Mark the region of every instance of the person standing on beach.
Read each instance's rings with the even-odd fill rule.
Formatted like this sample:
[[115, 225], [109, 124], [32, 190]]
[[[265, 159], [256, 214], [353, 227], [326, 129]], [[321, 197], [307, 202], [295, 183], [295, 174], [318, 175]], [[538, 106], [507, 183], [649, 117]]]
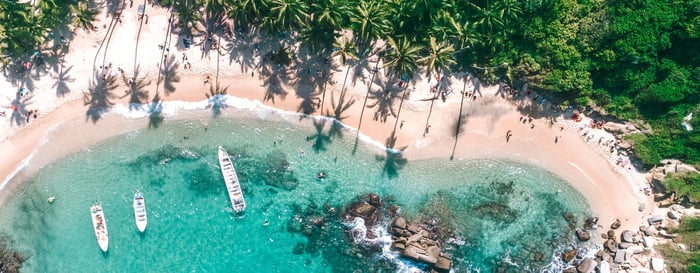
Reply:
[[506, 134], [506, 142], [509, 142], [509, 140], [512, 135], [512, 131], [510, 130], [508, 130]]

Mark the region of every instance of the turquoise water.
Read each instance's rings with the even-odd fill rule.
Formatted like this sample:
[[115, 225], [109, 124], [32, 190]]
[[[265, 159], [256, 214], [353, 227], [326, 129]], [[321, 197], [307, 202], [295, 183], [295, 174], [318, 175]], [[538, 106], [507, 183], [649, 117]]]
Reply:
[[[405, 266], [372, 249], [355, 245], [347, 235], [347, 227], [341, 222], [343, 207], [368, 192], [379, 193], [388, 203], [398, 205], [409, 220], [430, 219], [456, 234], [458, 243], [447, 244], [448, 252], [453, 255], [453, 272], [490, 272], [503, 267], [511, 272], [538, 271], [550, 263], [557, 247], [566, 244], [571, 237], [571, 231], [562, 215], [569, 211], [580, 219], [589, 212], [585, 199], [562, 180], [543, 170], [524, 164], [489, 159], [468, 161], [442, 159], [411, 161], [364, 141], [355, 146], [355, 133], [329, 121], [258, 111], [226, 111], [216, 119], [203, 112], [192, 111], [189, 119], [167, 120], [156, 129], [144, 128], [111, 138], [55, 161], [37, 172], [0, 208], [0, 229], [11, 236], [18, 249], [30, 256], [21, 272], [213, 272], [392, 272], [405, 270]], [[216, 147], [223, 145], [234, 159], [248, 207], [243, 217], [233, 216], [216, 157]], [[104, 255], [96, 244], [88, 209], [95, 201], [103, 205], [110, 236], [109, 252]], [[145, 234], [139, 234], [134, 223], [131, 199], [136, 189], [144, 193], [150, 222]], [[315, 177], [320, 170], [328, 176], [321, 181]], [[56, 201], [50, 205], [46, 199], [55, 195]]]

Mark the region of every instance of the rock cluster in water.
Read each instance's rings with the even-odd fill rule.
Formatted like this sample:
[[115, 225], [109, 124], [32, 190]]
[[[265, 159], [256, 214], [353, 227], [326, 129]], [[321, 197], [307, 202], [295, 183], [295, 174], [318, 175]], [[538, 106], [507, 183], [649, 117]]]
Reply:
[[442, 251], [441, 244], [434, 234], [415, 222], [409, 222], [402, 217], [395, 217], [392, 221], [389, 227], [388, 231], [392, 236], [392, 249], [398, 250], [402, 256], [409, 258], [417, 262], [426, 264], [432, 269], [437, 272], [449, 272], [452, 264], [451, 257]]
[[[439, 235], [432, 231], [440, 229], [437, 229], [428, 223], [409, 222], [404, 218], [397, 215], [398, 207], [392, 206], [389, 210], [389, 214], [394, 216], [387, 230], [391, 235], [391, 248], [399, 252], [401, 256], [423, 264], [427, 265], [431, 272], [449, 272], [452, 264], [451, 256], [443, 252], [442, 245], [439, 239]], [[356, 218], [361, 218], [365, 226], [366, 233], [363, 238], [370, 241], [379, 237], [372, 230], [374, 226], [383, 222], [382, 215], [382, 202], [379, 196], [375, 194], [370, 194], [358, 202], [352, 204], [345, 210], [344, 219], [347, 222], [351, 222], [356, 221]], [[352, 237], [356, 238], [361, 234], [353, 234], [360, 231], [354, 228], [351, 232]]]

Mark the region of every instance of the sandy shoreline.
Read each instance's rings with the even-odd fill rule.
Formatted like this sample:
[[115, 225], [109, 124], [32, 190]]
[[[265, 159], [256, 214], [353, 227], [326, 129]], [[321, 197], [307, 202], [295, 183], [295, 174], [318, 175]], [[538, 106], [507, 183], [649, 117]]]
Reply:
[[[516, 106], [529, 103], [530, 97], [521, 97], [513, 102], [496, 95], [497, 87], [481, 87], [481, 95], [476, 100], [468, 99], [464, 101], [464, 113], [468, 116], [454, 150], [454, 158], [463, 159], [492, 158], [507, 159], [542, 167], [566, 180], [587, 199], [595, 215], [601, 218], [600, 222], [605, 228], [617, 218], [622, 219], [623, 229], [635, 229], [644, 216], [650, 214], [652, 204], [637, 192], [644, 184], [642, 175], [616, 167], [606, 155], [582, 138], [575, 123], [561, 119], [558, 124], [550, 127], [547, 119], [534, 119], [535, 128], [520, 122], [521, 113]], [[48, 90], [41, 89], [52, 85], [53, 79], [35, 81], [34, 104], [30, 108], [41, 108], [40, 117], [18, 129], [16, 125], [3, 124], [3, 129], [8, 128], [8, 137], [0, 142], [0, 148], [6, 156], [0, 165], [0, 178], [9, 178], [35, 150], [51, 130], [53, 134], [81, 134], [80, 140], [54, 151], [48, 158], [56, 158], [79, 149], [87, 144], [127, 131], [108, 117], [93, 123], [86, 115], [88, 107], [83, 104], [81, 92], [86, 86], [87, 78], [80, 78], [71, 83], [72, 91], [55, 104], [55, 95]], [[404, 152], [407, 159], [450, 158], [455, 144], [454, 134], [458, 116], [462, 90], [456, 90], [444, 101], [436, 100], [430, 120], [430, 131], [423, 137], [430, 101], [421, 100], [432, 96], [425, 87], [429, 84], [424, 78], [410, 84], [417, 87], [404, 103], [400, 118], [403, 124], [396, 132], [396, 148], [405, 147]], [[299, 81], [281, 88], [289, 92], [286, 96], [274, 95], [269, 100], [268, 91], [278, 89], [277, 74], [254, 70], [236, 62], [228, 63], [228, 56], [222, 56], [220, 86], [228, 86], [228, 95], [260, 102], [282, 110], [299, 111], [309, 106], [313, 81], [305, 81], [302, 71], [298, 73]], [[161, 100], [195, 102], [205, 100], [210, 86], [203, 84], [204, 75], [212, 75], [216, 68], [215, 57], [199, 55], [197, 46], [186, 51], [193, 70], [183, 70], [179, 65], [180, 80], [174, 83], [175, 90], [166, 95], [161, 94]], [[156, 8], [151, 11], [149, 31], [155, 35], [141, 35], [141, 44], [150, 47], [139, 54], [144, 74], [152, 83], [144, 89], [149, 90], [149, 103], [154, 95], [158, 61], [149, 59], [161, 43], [167, 23], [165, 11]], [[74, 42], [76, 46], [66, 58], [66, 62], [74, 64], [77, 75], [90, 75], [97, 41], [103, 32], [75, 38], [86, 40], [81, 44]], [[386, 143], [392, 132], [396, 118], [390, 114], [385, 122], [373, 119], [377, 108], [367, 108], [362, 119], [361, 132], [378, 142]], [[348, 94], [357, 101], [343, 113], [343, 123], [351, 127], [357, 127], [366, 88], [360, 77], [354, 87], [348, 82]], [[335, 84], [328, 84], [323, 111], [333, 111], [333, 98], [338, 99], [344, 74], [342, 69], [334, 74]], [[113, 39], [126, 40], [134, 35], [133, 30], [125, 30], [136, 21], [125, 20]], [[52, 131], [55, 125], [68, 120], [76, 123], [77, 132]], [[118, 52], [133, 56], [129, 50], [113, 46], [107, 53], [115, 62], [114, 66], [127, 67], [116, 61]], [[0, 203], [19, 186], [22, 183], [7, 184], [0, 195]], [[461, 89], [463, 77], [451, 77], [456, 81], [451, 84]], [[173, 46], [175, 61], [181, 62], [181, 51]], [[115, 102], [124, 105], [128, 103], [128, 96]], [[647, 204], [645, 211], [638, 211], [641, 202]], [[513, 135], [507, 143], [505, 135], [509, 130]], [[394, 108], [398, 110], [398, 99], [393, 97]], [[466, 86], [467, 92], [475, 89], [469, 82]], [[116, 92], [120, 96], [125, 88], [121, 86]], [[33, 158], [30, 164], [39, 164]], [[125, 16], [136, 11], [128, 10]]]

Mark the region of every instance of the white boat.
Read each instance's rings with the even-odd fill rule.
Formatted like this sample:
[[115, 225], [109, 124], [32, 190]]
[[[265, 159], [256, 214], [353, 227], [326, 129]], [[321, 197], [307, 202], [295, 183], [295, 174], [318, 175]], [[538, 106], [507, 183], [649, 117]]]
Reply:
[[219, 162], [222, 174], [224, 178], [227, 189], [233, 209], [236, 213], [240, 213], [244, 211], [246, 207], [246, 205], [235, 169], [233, 163], [228, 154], [220, 145], [218, 149], [218, 154]]
[[138, 191], [134, 194], [133, 205], [135, 221], [137, 227], [140, 232], [144, 232], [146, 228], [147, 224], [147, 216], [144, 197], [141, 192]]
[[91, 216], [94, 230], [97, 241], [102, 251], [107, 252], [109, 240], [106, 222], [102, 208], [103, 207], [99, 204], [92, 205], [90, 210], [91, 212]]

